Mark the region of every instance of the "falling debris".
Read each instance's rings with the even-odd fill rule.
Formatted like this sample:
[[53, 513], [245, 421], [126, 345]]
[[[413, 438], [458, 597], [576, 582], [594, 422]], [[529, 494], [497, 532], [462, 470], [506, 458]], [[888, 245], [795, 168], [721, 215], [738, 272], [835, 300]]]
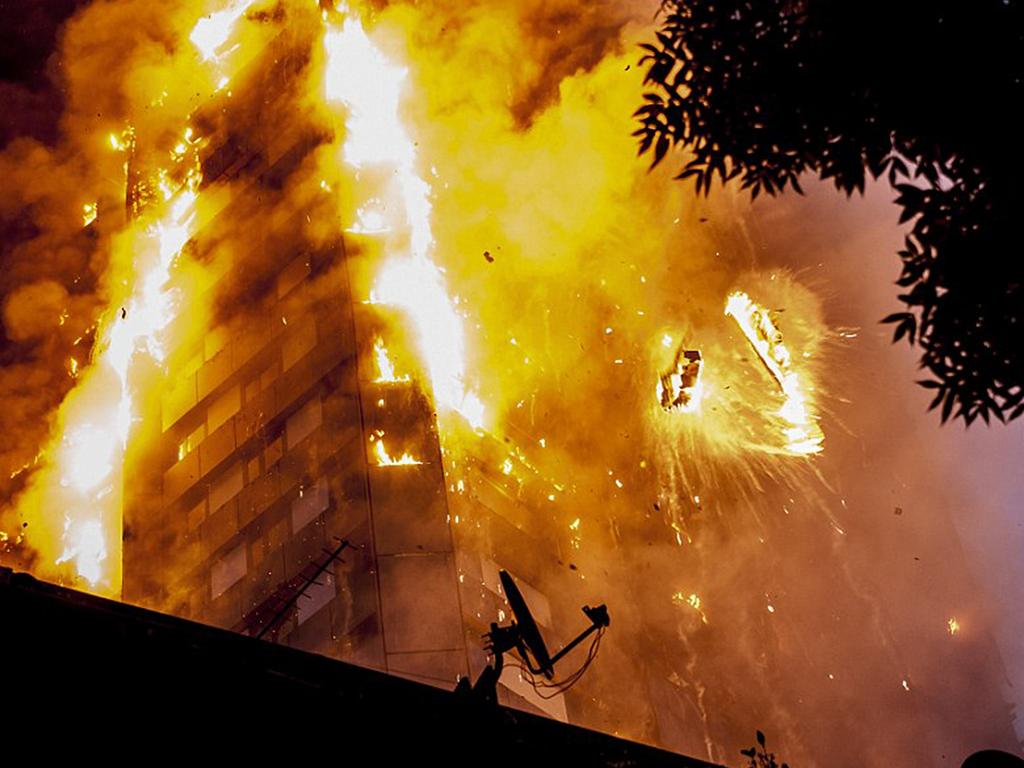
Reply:
[[815, 415], [810, 411], [807, 393], [798, 372], [794, 369], [790, 352], [783, 342], [783, 337], [766, 308], [757, 304], [744, 292], [736, 291], [728, 297], [724, 314], [733, 318], [765, 367], [777, 383], [786, 400], [777, 413], [789, 426], [784, 429], [785, 447], [790, 453], [798, 455], [810, 455], [822, 452], [824, 437]]
[[661, 374], [657, 387], [658, 398], [662, 407], [667, 411], [693, 412], [699, 408], [702, 394], [701, 387], [701, 377], [703, 362], [700, 351], [680, 347], [677, 351], [671, 369]]

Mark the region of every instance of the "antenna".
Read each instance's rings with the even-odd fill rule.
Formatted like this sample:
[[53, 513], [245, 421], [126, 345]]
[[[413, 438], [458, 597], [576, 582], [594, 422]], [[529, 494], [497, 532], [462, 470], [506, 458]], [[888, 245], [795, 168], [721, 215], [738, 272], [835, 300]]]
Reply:
[[277, 642], [278, 635], [283, 628], [297, 613], [299, 598], [303, 596], [312, 585], [322, 585], [317, 579], [336, 561], [340, 561], [340, 555], [345, 548], [352, 546], [348, 541], [334, 537], [339, 543], [334, 550], [323, 549], [320, 559], [311, 562], [294, 577], [279, 584], [273, 593], [244, 616], [240, 630], [256, 638], [262, 638], [268, 634], [271, 642]]
[[[474, 695], [486, 703], [497, 705], [497, 684], [503, 669], [505, 653], [515, 649], [531, 674], [539, 674], [550, 680], [554, 677], [554, 667], [556, 663], [594, 632], [601, 632], [610, 625], [610, 618], [605, 604], [594, 607], [584, 606], [582, 610], [592, 624], [553, 656], [549, 654], [539, 629], [520, 590], [507, 572], [501, 569], [499, 576], [502, 587], [515, 619], [509, 626], [500, 626], [496, 623], [491, 623], [490, 632], [483, 636], [487, 642], [486, 649], [491, 652], [494, 658], [493, 664], [485, 668], [471, 690], [467, 678], [460, 678], [455, 692]], [[593, 658], [600, 633], [584, 666], [570, 677], [570, 685], [576, 681]]]

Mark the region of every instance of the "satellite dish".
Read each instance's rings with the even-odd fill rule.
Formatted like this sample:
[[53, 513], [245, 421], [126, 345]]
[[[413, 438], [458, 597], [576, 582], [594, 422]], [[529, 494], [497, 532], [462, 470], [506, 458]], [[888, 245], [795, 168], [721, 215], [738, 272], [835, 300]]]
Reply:
[[[518, 652], [533, 672], [543, 674], [548, 680], [553, 677], [554, 671], [551, 659], [536, 623], [520, 591], [508, 573], [501, 569], [499, 576], [503, 590], [513, 613], [519, 633]], [[536, 670], [530, 663], [529, 654], [536, 660]]]
[[509, 626], [502, 627], [492, 622], [490, 632], [484, 636], [488, 643], [485, 647], [494, 655], [494, 662], [483, 670], [475, 685], [470, 687], [468, 679], [461, 678], [456, 688], [456, 692], [473, 695], [487, 704], [497, 705], [497, 684], [503, 669], [504, 654], [515, 649], [531, 673], [541, 674], [549, 680], [553, 678], [555, 664], [580, 643], [594, 632], [599, 632], [586, 661], [579, 671], [572, 675], [563, 690], [575, 682], [593, 659], [602, 630], [611, 624], [606, 606], [602, 604], [595, 607], [584, 606], [582, 610], [592, 624], [553, 656], [549, 654], [538, 627], [520, 591], [509, 574], [501, 569], [499, 576], [502, 587], [515, 619]]

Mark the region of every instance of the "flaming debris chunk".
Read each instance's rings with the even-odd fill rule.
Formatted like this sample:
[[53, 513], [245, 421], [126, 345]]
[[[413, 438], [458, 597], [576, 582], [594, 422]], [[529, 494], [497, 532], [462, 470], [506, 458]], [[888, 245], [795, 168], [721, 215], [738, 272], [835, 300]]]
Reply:
[[824, 436], [808, 404], [808, 400], [798, 372], [793, 369], [791, 355], [784, 343], [781, 333], [773, 321], [768, 310], [752, 301], [745, 292], [734, 292], [727, 298], [725, 314], [732, 317], [762, 362], [779, 386], [786, 400], [777, 413], [789, 426], [784, 429], [785, 448], [788, 452], [798, 455], [809, 455], [822, 452]]
[[680, 347], [677, 352], [671, 368], [660, 376], [657, 388], [659, 402], [666, 411], [678, 410], [684, 412], [693, 412], [699, 408], [702, 394], [701, 375], [703, 367], [701, 352]]
[[83, 204], [82, 211], [82, 218], [83, 228], [87, 227], [95, 221], [97, 217], [98, 206], [96, 202], [92, 202]]

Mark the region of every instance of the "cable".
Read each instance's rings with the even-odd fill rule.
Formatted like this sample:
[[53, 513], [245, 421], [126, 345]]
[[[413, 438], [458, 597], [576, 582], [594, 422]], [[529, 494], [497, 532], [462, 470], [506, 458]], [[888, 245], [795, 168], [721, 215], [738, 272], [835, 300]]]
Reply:
[[[596, 657], [605, 628], [601, 627], [592, 641], [586, 657], [580, 668], [562, 680], [554, 682], [538, 681], [533, 673], [520, 661], [516, 661], [515, 665], [519, 668], [524, 677], [540, 698], [547, 700], [564, 693], [573, 687], [582, 677]], [[544, 694], [541, 689], [551, 689], [550, 693]]]

